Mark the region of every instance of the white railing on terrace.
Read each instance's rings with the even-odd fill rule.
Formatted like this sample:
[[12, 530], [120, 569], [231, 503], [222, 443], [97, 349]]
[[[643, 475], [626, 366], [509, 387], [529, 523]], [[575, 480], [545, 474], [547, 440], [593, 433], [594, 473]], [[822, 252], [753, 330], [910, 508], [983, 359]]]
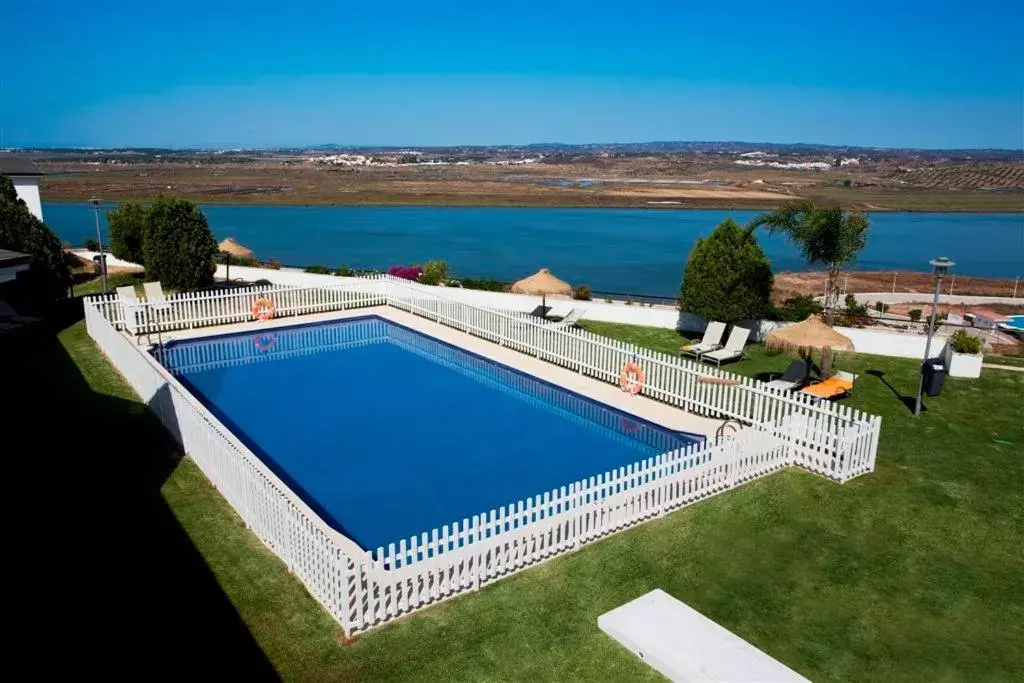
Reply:
[[[737, 376], [577, 330], [558, 330], [525, 318], [447, 300], [421, 286], [380, 277], [360, 287], [321, 288], [326, 292], [294, 294], [300, 288], [227, 290], [237, 296], [184, 298], [159, 325], [202, 326], [250, 319], [253, 296], [293, 297], [283, 307], [289, 314], [385, 303], [605, 381], [618, 382], [618, 370], [626, 359], [635, 359], [647, 369], [646, 395], [703, 414], [743, 420], [751, 425], [730, 439], [687, 447], [462, 520], [368, 553], [327, 525], [154, 359], [116, 329], [132, 318], [109, 298], [95, 297], [85, 300], [86, 321], [91, 336], [263, 543], [282, 559], [349, 634], [362, 631], [617, 531], [787, 466], [799, 465], [841, 482], [874, 469], [881, 419], [841, 407], [811, 404]], [[732, 386], [698, 381], [701, 375], [738, 382]]]

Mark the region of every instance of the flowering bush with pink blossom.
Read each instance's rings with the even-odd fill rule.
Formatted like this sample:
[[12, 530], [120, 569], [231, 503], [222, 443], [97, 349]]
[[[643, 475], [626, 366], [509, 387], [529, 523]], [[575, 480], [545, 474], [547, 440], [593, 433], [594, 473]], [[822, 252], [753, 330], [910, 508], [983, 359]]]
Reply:
[[387, 271], [388, 275], [412, 281], [417, 281], [423, 272], [421, 267], [417, 265], [413, 265], [411, 266], [390, 266]]

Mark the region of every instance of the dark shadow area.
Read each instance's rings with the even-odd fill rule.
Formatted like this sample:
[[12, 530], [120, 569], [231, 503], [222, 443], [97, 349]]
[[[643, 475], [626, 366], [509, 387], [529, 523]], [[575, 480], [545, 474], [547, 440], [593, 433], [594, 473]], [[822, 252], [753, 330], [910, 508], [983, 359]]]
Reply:
[[[908, 396], [904, 395], [886, 379], [883, 371], [873, 369], [865, 371], [865, 374], [875, 377], [891, 391], [902, 404], [913, 414], [916, 406], [916, 396]], [[921, 412], [927, 412], [927, 407], [922, 398]]]
[[[26, 619], [16, 624], [28, 646], [51, 649], [54, 659], [33, 665], [40, 671], [66, 667], [78, 677], [107, 679], [183, 679], [276, 680], [277, 675], [159, 491], [180, 460], [180, 449], [144, 405], [93, 391], [55, 335], [69, 321], [65, 319], [39, 326], [30, 333], [0, 341], [0, 375], [14, 400], [3, 409], [4, 441], [10, 471], [9, 486], [17, 488], [22, 519], [34, 522], [11, 525], [9, 538], [19, 560], [10, 564], [20, 576], [11, 588], [26, 606]], [[23, 432], [15, 449], [9, 430]]]

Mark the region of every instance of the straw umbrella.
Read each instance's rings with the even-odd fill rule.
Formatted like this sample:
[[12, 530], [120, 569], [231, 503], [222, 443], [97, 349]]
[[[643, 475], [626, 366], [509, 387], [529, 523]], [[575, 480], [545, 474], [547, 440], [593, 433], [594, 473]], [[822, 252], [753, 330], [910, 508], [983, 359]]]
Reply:
[[569, 295], [573, 291], [571, 285], [557, 278], [547, 268], [543, 268], [536, 273], [516, 282], [511, 287], [511, 291], [517, 293], [542, 296], [542, 312], [546, 313], [546, 295], [551, 294], [558, 294]]
[[254, 256], [254, 252], [250, 249], [240, 244], [233, 238], [229, 237], [221, 242], [218, 246], [218, 250], [225, 255], [226, 273], [226, 281], [230, 283], [230, 277], [229, 273], [231, 256], [236, 256], [240, 258], [250, 259]]
[[812, 315], [802, 322], [769, 331], [765, 338], [764, 344], [767, 349], [779, 351], [795, 351], [808, 360], [815, 349], [822, 352], [822, 373], [827, 375], [830, 350], [845, 351], [853, 351], [855, 347], [852, 341], [829, 326], [817, 315]]

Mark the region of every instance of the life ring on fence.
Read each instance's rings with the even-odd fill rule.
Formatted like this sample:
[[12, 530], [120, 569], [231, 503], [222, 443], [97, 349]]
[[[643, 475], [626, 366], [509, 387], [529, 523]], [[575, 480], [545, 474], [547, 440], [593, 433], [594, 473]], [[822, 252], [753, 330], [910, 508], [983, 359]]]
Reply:
[[627, 361], [623, 366], [620, 376], [620, 386], [623, 391], [634, 395], [638, 393], [642, 390], [645, 379], [645, 375], [644, 371], [639, 365], [632, 361]]
[[268, 297], [260, 297], [255, 300], [252, 305], [252, 317], [259, 320], [269, 320], [274, 317], [276, 308], [273, 302]]
[[253, 337], [253, 341], [257, 351], [263, 353], [271, 351], [276, 345], [276, 334], [261, 334]]

